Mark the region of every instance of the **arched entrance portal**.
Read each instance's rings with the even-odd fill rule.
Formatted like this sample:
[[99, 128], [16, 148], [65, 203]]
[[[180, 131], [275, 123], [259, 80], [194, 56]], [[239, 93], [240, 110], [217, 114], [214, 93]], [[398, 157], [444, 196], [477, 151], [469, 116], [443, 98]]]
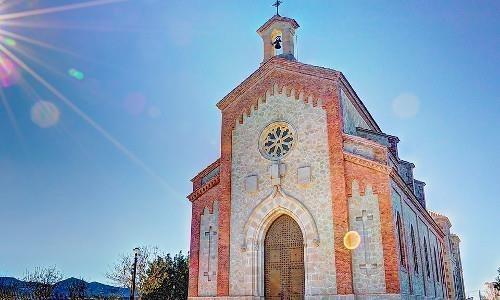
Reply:
[[275, 220], [269, 228], [265, 238], [264, 253], [264, 261], [265, 299], [284, 300], [297, 300], [304, 299], [304, 285], [305, 280], [304, 263], [304, 244], [302, 232], [298, 224], [289, 215], [282, 215]]

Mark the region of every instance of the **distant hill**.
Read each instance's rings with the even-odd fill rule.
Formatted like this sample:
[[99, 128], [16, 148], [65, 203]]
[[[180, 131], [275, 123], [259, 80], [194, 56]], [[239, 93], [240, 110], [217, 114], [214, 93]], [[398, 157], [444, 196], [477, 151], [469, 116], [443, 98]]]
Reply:
[[[102, 296], [107, 297], [112, 296], [116, 296], [124, 298], [128, 298], [130, 294], [129, 288], [124, 288], [112, 286], [104, 284], [97, 282], [91, 282], [89, 283], [80, 279], [74, 278], [70, 278], [57, 282], [54, 286], [54, 295], [68, 296], [69, 294], [70, 287], [82, 282], [86, 287], [86, 295], [89, 297], [93, 297]], [[18, 288], [23, 290], [27, 290], [27, 283], [12, 277], [0, 277], [0, 287], [10, 287], [14, 286]]]

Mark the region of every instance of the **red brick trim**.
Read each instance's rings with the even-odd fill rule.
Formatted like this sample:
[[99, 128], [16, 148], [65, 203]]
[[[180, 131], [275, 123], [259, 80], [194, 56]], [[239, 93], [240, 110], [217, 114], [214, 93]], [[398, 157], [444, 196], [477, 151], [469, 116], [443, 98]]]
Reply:
[[219, 184], [220, 178], [220, 177], [221, 176], [217, 175], [206, 183], [206, 184], [202, 186], [186, 197], [192, 202], [199, 198], [199, 197], [218, 184]]
[[191, 180], [192, 183], [193, 181], [193, 192], [202, 186], [202, 178], [205, 176], [220, 165], [220, 158], [219, 158], [201, 171], [194, 177]]
[[340, 90], [332, 90], [332, 93], [324, 105], [327, 113], [327, 125], [329, 149], [331, 183], [333, 220], [334, 230], [334, 250], [336, 270], [336, 276], [337, 294], [344, 295], [349, 294], [353, 294], [352, 269], [352, 257], [350, 251], [344, 247], [343, 238], [345, 234], [349, 229], [348, 211], [343, 152], [342, 117], [340, 103]]
[[223, 111], [222, 119], [221, 142], [220, 175], [220, 192], [219, 215], [219, 229], [218, 252], [217, 296], [229, 296], [229, 267], [230, 249], [229, 245], [230, 239], [230, 225], [231, 191], [231, 181], [232, 129], [234, 125], [233, 114], [224, 114]]

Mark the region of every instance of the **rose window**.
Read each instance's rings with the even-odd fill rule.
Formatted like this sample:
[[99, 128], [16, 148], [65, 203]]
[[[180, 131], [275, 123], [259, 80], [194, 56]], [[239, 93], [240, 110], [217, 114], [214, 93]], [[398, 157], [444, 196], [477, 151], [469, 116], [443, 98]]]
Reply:
[[260, 150], [263, 156], [271, 160], [278, 160], [284, 157], [292, 148], [295, 142], [295, 133], [293, 129], [288, 123], [284, 122], [277, 122], [271, 124], [265, 128], [261, 135], [260, 140]]

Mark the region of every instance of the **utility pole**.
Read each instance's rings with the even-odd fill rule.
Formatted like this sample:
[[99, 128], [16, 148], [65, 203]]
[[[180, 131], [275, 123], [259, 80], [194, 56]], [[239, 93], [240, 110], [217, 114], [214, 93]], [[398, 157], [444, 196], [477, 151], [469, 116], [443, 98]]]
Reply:
[[136, 277], [137, 262], [140, 249], [138, 248], [134, 248], [134, 260], [132, 274], [132, 285], [130, 297], [130, 300], [134, 300], [135, 298]]

